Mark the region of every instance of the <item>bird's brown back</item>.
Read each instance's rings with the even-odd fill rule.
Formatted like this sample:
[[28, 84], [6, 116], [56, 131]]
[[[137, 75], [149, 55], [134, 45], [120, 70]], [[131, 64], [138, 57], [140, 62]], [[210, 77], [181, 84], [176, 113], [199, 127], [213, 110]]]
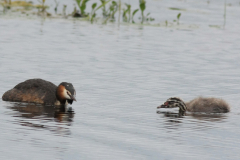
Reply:
[[23, 102], [30, 102], [37, 103], [48, 104], [52, 105], [55, 103], [56, 99], [56, 90], [57, 86], [51, 82], [40, 79], [30, 79], [16, 85], [13, 89], [12, 89], [4, 93], [5, 94], [1, 97], [4, 101]]
[[193, 112], [198, 112], [215, 113], [225, 113], [230, 111], [230, 107], [223, 99], [215, 98], [210, 98], [198, 97], [187, 103], [186, 102], [187, 108], [187, 110]]

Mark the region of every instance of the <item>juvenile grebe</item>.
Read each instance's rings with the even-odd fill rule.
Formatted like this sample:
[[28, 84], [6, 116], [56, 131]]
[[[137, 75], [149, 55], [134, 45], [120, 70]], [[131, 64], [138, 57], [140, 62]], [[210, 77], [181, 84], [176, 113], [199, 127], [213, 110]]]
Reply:
[[230, 107], [224, 100], [216, 98], [206, 98], [200, 97], [196, 98], [189, 102], [184, 102], [179, 98], [173, 97], [168, 99], [167, 100], [164, 104], [163, 104], [157, 107], [158, 108], [172, 108], [179, 107], [179, 110], [182, 111], [198, 112], [213, 113], [225, 113], [230, 111]]
[[2, 99], [2, 100], [6, 101], [19, 102], [38, 103], [48, 105], [64, 105], [68, 103], [72, 104], [73, 101], [76, 101], [75, 97], [76, 95], [75, 89], [71, 83], [63, 82], [58, 85], [60, 86], [57, 86], [52, 83], [51, 82], [40, 79], [29, 79], [15, 86], [13, 89], [9, 90], [3, 94]]

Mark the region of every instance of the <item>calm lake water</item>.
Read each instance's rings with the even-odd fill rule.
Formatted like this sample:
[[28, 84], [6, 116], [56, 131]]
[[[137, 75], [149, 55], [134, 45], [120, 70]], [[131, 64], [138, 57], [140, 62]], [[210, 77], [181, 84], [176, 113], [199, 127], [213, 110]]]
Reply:
[[[183, 11], [179, 26], [173, 27], [158, 27], [121, 24], [119, 28], [117, 24], [91, 24], [87, 22], [69, 19], [49, 19], [17, 17], [5, 15], [0, 15], [0, 95], [26, 79], [35, 78], [41, 78], [57, 84], [64, 81], [72, 82], [77, 92], [77, 100], [72, 106], [75, 114], [65, 113], [50, 107], [5, 102], [0, 99], [0, 159], [50, 159], [164, 159], [168, 160], [177, 159], [202, 159], [206, 160], [225, 159], [239, 159], [240, 155], [240, 65], [240, 33], [239, 29], [240, 23], [240, 8], [239, 1], [228, 1], [226, 25], [224, 29], [208, 26], [212, 25], [223, 25], [223, 1], [198, 2], [197, 0], [187, 1], [174, 1], [170, 2], [153, 0], [147, 2], [149, 11], [156, 20], [154, 23], [161, 23], [168, 19], [173, 20], [180, 11], [172, 11], [167, 7], [180, 7], [188, 10]], [[193, 114], [189, 113], [179, 118], [177, 109], [159, 110], [155, 108], [171, 96], [176, 96], [188, 101], [198, 96], [217, 97], [225, 99], [231, 106], [231, 112], [224, 114]], [[132, 3], [137, 7], [138, 1]]]

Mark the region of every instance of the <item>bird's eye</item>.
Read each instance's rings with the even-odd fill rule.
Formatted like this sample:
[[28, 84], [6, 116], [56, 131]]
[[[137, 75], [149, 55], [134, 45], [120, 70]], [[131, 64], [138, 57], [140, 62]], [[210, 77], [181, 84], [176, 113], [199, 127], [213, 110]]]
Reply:
[[67, 93], [68, 95], [72, 95], [71, 94], [68, 90]]

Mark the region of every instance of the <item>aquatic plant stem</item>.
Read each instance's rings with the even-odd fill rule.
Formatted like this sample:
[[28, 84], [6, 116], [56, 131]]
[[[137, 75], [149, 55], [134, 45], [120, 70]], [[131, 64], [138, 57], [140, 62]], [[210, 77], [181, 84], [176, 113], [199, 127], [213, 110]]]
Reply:
[[54, 9], [55, 10], [55, 14], [57, 14], [57, 9], [59, 5], [59, 1], [58, 3], [57, 0], [54, 0], [56, 5]]
[[45, 7], [44, 6], [45, 0], [42, 0], [42, 12], [45, 12]]
[[121, 10], [121, 0], [119, 0], [119, 7], [118, 11], [119, 9], [118, 22], [118, 27], [120, 27], [120, 22]]
[[139, 6], [141, 11], [142, 19], [142, 23], [141, 21], [142, 25], [145, 19], [144, 15], [144, 11], [146, 7], [146, 1], [144, 0], [139, 0], [139, 4], [140, 2]]
[[[103, 7], [112, 0], [107, 0], [109, 1], [106, 1], [103, 3], [98, 7], [91, 12], [94, 14], [95, 14], [95, 12], [99, 9]], [[92, 24], [93, 20], [93, 17], [94, 19], [93, 15], [90, 20]]]

